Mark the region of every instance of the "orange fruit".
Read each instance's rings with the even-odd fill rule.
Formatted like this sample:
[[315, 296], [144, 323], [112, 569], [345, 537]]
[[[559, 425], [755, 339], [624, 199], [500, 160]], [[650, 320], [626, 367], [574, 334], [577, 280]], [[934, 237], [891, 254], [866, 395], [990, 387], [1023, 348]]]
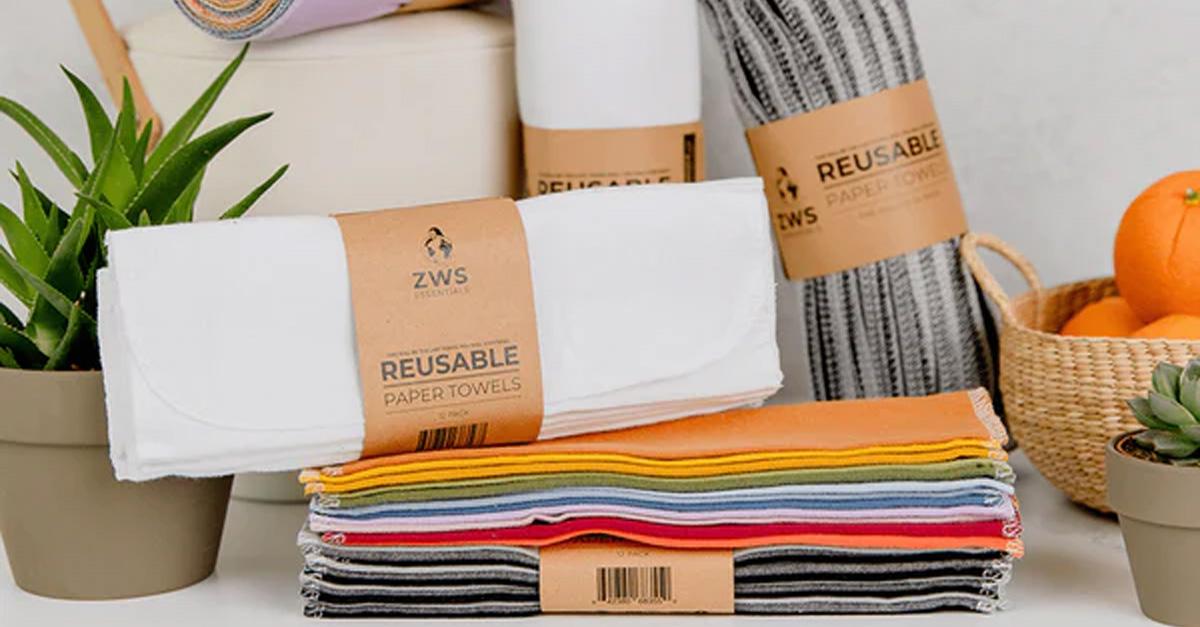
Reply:
[[1187, 171], [1174, 174], [1156, 182], [1135, 199], [1125, 213], [1118, 230], [1114, 248], [1115, 279], [1120, 292], [1141, 319], [1154, 320], [1173, 313], [1200, 315], [1200, 171]]
[[1066, 336], [1093, 337], [1126, 337], [1144, 326], [1144, 322], [1138, 318], [1127, 302], [1119, 296], [1112, 296], [1093, 303], [1080, 310], [1061, 328], [1060, 333]]
[[1200, 316], [1181, 314], [1171, 314], [1163, 317], [1133, 333], [1131, 337], [1146, 339], [1167, 339], [1190, 340], [1200, 340]]

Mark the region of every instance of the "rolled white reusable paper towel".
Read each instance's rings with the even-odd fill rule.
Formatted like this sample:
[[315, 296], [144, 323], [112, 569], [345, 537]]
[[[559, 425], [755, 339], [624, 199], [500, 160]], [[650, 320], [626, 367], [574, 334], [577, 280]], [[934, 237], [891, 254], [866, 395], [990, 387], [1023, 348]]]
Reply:
[[[109, 265], [99, 275], [100, 341], [107, 396], [112, 461], [120, 479], [146, 480], [169, 475], [206, 476], [334, 464], [361, 457], [364, 420], [346, 254], [336, 219], [319, 217], [272, 217], [114, 231], [108, 235]], [[542, 369], [544, 414], [541, 439], [636, 426], [761, 402], [782, 384], [775, 338], [773, 257], [761, 180], [738, 179], [711, 183], [604, 188], [544, 196], [517, 202], [527, 241]]]
[[518, 100], [523, 123], [544, 129], [614, 129], [681, 124], [699, 121], [701, 113], [701, 91], [698, 10], [695, 0], [513, 0], [516, 45]]

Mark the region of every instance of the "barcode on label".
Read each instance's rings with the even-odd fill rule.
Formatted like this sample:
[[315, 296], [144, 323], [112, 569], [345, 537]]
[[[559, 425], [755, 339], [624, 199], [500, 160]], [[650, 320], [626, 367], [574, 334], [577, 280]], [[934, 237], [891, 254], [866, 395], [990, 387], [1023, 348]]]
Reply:
[[684, 182], [693, 182], [697, 181], [697, 163], [696, 154], [697, 138], [695, 133], [687, 133], [684, 137]]
[[608, 604], [645, 604], [670, 602], [674, 600], [672, 585], [672, 568], [661, 567], [601, 567], [596, 569], [596, 602]]
[[483, 445], [487, 434], [488, 422], [431, 429], [419, 431], [416, 451], [424, 451], [457, 448], [465, 448]]

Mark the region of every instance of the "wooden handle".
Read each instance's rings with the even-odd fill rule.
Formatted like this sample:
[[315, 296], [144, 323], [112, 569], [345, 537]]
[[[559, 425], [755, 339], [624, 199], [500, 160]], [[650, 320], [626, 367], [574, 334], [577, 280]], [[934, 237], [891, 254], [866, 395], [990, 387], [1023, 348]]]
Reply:
[[960, 248], [962, 258], [984, 291], [999, 307], [1006, 317], [1011, 317], [1010, 298], [984, 263], [978, 251], [980, 247], [991, 250], [1014, 265], [1020, 272], [1033, 291], [1042, 290], [1042, 283], [1032, 263], [1015, 249], [996, 236], [971, 232], [963, 237]]
[[128, 54], [128, 49], [122, 37], [113, 24], [102, 0], [69, 0], [77, 19], [104, 79], [113, 102], [121, 106], [124, 79], [129, 79], [140, 128], [147, 123], [152, 123], [151, 146], [156, 143], [162, 130], [161, 121], [154, 109]]

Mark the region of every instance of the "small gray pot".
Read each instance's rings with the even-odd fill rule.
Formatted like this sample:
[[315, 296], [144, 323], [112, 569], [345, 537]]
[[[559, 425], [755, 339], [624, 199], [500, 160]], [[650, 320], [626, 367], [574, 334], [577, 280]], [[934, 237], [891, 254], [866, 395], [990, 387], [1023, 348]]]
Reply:
[[1121, 451], [1120, 444], [1133, 434], [1125, 434], [1110, 441], [1106, 451], [1108, 502], [1118, 514], [1142, 612], [1150, 618], [1171, 625], [1200, 626], [1200, 605], [1195, 598], [1197, 565], [1200, 561], [1200, 494], [1200, 468], [1176, 466], [1137, 458]]
[[0, 532], [16, 584], [26, 591], [48, 597], [91, 600], [135, 597], [179, 589], [207, 578], [215, 568], [232, 478], [194, 480], [173, 478], [142, 483], [118, 482], [109, 459], [102, 379], [99, 372], [41, 372], [0, 368]]

